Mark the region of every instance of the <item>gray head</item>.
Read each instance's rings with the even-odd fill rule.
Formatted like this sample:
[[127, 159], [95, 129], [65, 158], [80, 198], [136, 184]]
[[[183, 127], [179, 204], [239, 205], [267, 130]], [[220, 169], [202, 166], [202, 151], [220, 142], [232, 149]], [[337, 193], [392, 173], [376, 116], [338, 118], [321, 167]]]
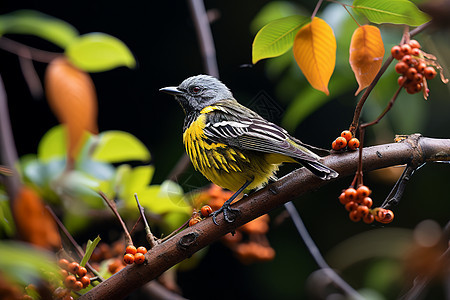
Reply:
[[205, 107], [212, 105], [218, 101], [225, 99], [233, 99], [233, 96], [230, 90], [219, 80], [209, 75], [196, 75], [198, 76], [193, 76], [186, 79], [177, 87], [167, 87], [160, 89], [160, 91], [173, 95], [180, 104], [185, 112], [186, 113], [194, 111], [200, 111]]

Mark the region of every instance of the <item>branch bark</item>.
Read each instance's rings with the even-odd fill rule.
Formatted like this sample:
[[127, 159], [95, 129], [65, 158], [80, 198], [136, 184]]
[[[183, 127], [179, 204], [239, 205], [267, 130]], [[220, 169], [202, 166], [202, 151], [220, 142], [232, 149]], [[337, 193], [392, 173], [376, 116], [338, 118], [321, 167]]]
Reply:
[[[139, 287], [154, 279], [168, 269], [238, 227], [304, 194], [315, 190], [325, 185], [329, 182], [318, 179], [304, 168], [300, 168], [264, 188], [237, 202], [233, 207], [238, 209], [242, 212], [236, 219], [234, 223], [225, 223], [222, 213], [217, 219], [219, 226], [213, 224], [212, 218], [208, 218], [194, 226], [190, 227], [174, 236], [163, 243], [156, 246], [146, 254], [146, 261], [144, 265], [132, 265], [125, 268], [78, 299], [121, 299]], [[398, 143], [387, 144], [364, 148], [363, 159], [364, 171], [368, 171], [407, 163], [418, 164], [439, 161], [450, 161], [450, 139], [437, 139], [422, 137], [416, 134]], [[358, 151], [331, 155], [323, 158], [323, 163], [339, 172], [341, 178], [354, 174], [357, 168]]]

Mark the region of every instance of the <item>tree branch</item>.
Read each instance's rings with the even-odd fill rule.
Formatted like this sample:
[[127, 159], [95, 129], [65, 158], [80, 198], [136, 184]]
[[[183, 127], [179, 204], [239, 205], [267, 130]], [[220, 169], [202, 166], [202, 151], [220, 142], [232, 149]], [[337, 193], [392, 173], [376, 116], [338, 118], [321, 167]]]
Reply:
[[[132, 265], [125, 268], [78, 299], [121, 299], [134, 290], [154, 279], [168, 269], [228, 233], [233, 231], [238, 227], [306, 193], [317, 189], [330, 182], [321, 180], [302, 167], [292, 172], [275, 182], [243, 199], [239, 200], [233, 207], [239, 209], [241, 213], [234, 223], [226, 223], [221, 213], [217, 219], [219, 226], [213, 224], [212, 218], [208, 218], [174, 236], [163, 243], [156, 246], [146, 254], [146, 265]], [[426, 138], [416, 134], [401, 142], [364, 148], [364, 171], [368, 171], [398, 165], [439, 161], [450, 161], [450, 139], [440, 139]], [[346, 152], [341, 154], [329, 155], [323, 159], [323, 163], [339, 172], [340, 178], [353, 175], [357, 168], [358, 152]]]

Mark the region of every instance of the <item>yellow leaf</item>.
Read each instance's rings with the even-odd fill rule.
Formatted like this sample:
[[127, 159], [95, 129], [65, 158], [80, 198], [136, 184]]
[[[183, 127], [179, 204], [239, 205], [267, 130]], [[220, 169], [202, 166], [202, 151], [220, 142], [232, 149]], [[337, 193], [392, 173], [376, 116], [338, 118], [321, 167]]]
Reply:
[[355, 94], [356, 95], [370, 84], [380, 69], [385, 51], [384, 46], [379, 29], [377, 27], [369, 25], [365, 25], [357, 28], [353, 34], [350, 46], [350, 57], [349, 61], [358, 83], [359, 87]]
[[47, 68], [45, 78], [45, 84], [47, 99], [51, 108], [59, 121], [67, 126], [68, 134], [68, 158], [73, 160], [80, 149], [85, 130], [93, 133], [97, 133], [97, 99], [94, 85], [90, 76], [83, 71], [75, 67], [65, 58], [57, 58], [51, 62]]
[[315, 17], [309, 24], [300, 29], [295, 38], [293, 47], [293, 51], [295, 59], [300, 68], [312, 87], [323, 92], [327, 95], [329, 95], [328, 84], [335, 67], [336, 55], [336, 40], [332, 29], [325, 21], [319, 18]]

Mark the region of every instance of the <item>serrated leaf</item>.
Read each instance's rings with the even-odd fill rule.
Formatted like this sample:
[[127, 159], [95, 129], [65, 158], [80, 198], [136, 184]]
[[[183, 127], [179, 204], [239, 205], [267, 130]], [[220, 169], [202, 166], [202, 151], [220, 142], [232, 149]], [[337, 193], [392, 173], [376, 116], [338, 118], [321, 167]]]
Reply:
[[151, 157], [149, 150], [146, 147], [141, 141], [131, 134], [123, 131], [106, 131], [98, 135], [98, 143], [92, 155], [92, 159], [99, 161], [113, 163], [136, 160], [141, 161], [149, 161]]
[[126, 45], [118, 39], [105, 33], [90, 33], [81, 36], [67, 47], [65, 53], [72, 63], [79, 68], [87, 72], [100, 72], [109, 70], [121, 66], [126, 66], [130, 68], [134, 68], [136, 64], [134, 57]]
[[252, 48], [252, 59], [254, 64], [262, 59], [279, 56], [288, 51], [292, 46], [295, 35], [301, 27], [305, 25], [310, 19], [307, 17], [296, 15], [275, 20], [269, 23], [260, 30], [255, 37]]
[[350, 46], [350, 54], [349, 61], [358, 83], [359, 87], [355, 94], [356, 95], [371, 83], [380, 69], [385, 51], [383, 42], [381, 36], [380, 31], [377, 27], [369, 25], [365, 25], [357, 28], [353, 33]]
[[94, 84], [91, 78], [88, 74], [72, 65], [65, 57], [55, 59], [48, 65], [45, 76], [45, 84], [47, 99], [50, 106], [59, 121], [67, 126], [68, 134], [68, 157], [74, 159], [78, 153], [81, 147], [85, 132], [97, 133], [97, 99]]
[[293, 48], [294, 57], [297, 63], [310, 84], [314, 88], [323, 92], [327, 95], [329, 95], [328, 84], [335, 67], [336, 55], [336, 40], [332, 29], [326, 22], [316, 16], [311, 22], [299, 30], [295, 37]]
[[372, 22], [378, 24], [382, 23], [403, 24], [411, 26], [418, 26], [430, 20], [430, 17], [426, 14], [419, 10], [415, 4], [408, 0], [355, 0], [352, 7], [355, 11], [364, 15]]
[[0, 36], [7, 33], [35, 35], [59, 46], [64, 49], [68, 45], [74, 41], [79, 35], [78, 31], [73, 26], [66, 22], [48, 15], [32, 10], [20, 10], [0, 16]]

